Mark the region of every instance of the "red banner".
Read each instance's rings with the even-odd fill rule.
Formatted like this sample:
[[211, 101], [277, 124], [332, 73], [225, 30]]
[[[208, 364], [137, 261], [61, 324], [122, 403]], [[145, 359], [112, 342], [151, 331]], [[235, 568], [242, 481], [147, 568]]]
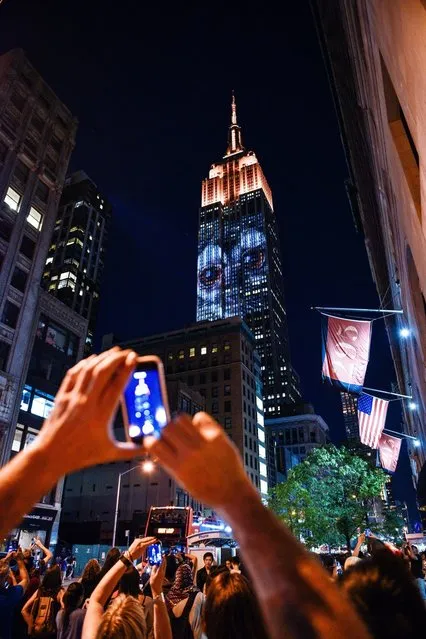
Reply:
[[338, 317], [322, 315], [323, 354], [323, 365], [322, 372], [323, 378], [343, 390], [355, 393], [360, 393], [364, 384], [364, 380], [369, 359], [371, 336], [371, 322], [362, 320], [351, 320]]
[[380, 461], [383, 468], [388, 471], [394, 473], [396, 469], [400, 452], [402, 439], [386, 434], [382, 433], [379, 442], [379, 447]]

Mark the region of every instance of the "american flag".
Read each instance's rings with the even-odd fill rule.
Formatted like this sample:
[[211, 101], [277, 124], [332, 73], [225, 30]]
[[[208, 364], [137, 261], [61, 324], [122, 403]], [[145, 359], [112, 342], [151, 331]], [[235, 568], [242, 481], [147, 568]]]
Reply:
[[386, 418], [389, 402], [385, 400], [374, 397], [363, 392], [358, 399], [358, 415], [360, 438], [362, 443], [374, 449], [378, 449], [379, 440], [385, 425]]

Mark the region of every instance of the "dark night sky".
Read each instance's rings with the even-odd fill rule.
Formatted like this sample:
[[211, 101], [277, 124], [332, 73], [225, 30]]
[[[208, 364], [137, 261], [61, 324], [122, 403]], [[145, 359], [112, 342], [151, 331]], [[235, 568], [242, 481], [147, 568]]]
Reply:
[[[378, 302], [361, 234], [356, 234], [343, 184], [347, 174], [336, 118], [308, 1], [301, 0], [284, 11], [268, 1], [261, 4], [235, 1], [173, 3], [171, 10], [165, 3], [108, 2], [97, 0], [6, 0], [0, 9], [0, 53], [19, 46], [27, 52], [29, 59], [80, 122], [71, 169], [83, 168], [112, 202], [115, 210], [103, 289], [98, 336], [113, 331], [124, 339], [180, 327], [195, 320], [197, 228], [201, 183], [213, 162], [221, 158], [225, 150], [232, 88], [236, 93], [239, 119], [245, 145], [256, 152], [271, 187], [281, 235], [290, 336], [293, 364], [301, 376], [304, 394], [330, 426], [333, 439], [338, 442], [344, 434], [339, 395], [320, 384], [320, 317], [309, 309], [312, 304], [323, 305], [377, 307]], [[395, 377], [383, 324], [379, 321], [374, 324], [374, 338], [366, 385], [388, 389]], [[413, 500], [405, 443], [395, 482], [396, 497]], [[387, 426], [398, 430], [401, 417], [398, 402], [391, 403]], [[145, 7], [136, 14], [135, 6]]]

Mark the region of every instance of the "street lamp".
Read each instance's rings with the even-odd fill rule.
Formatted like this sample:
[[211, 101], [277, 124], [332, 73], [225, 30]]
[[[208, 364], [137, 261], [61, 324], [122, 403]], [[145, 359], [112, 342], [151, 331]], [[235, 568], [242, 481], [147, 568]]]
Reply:
[[137, 468], [142, 469], [143, 472], [148, 473], [152, 472], [154, 468], [154, 464], [151, 460], [147, 459], [140, 465], [134, 466], [123, 472], [118, 475], [117, 491], [115, 511], [114, 518], [113, 533], [112, 546], [115, 547], [117, 525], [118, 519], [119, 502], [121, 485], [121, 477], [129, 473], [133, 470]]
[[410, 329], [406, 327], [404, 327], [400, 329], [399, 334], [401, 338], [405, 339], [409, 337], [410, 335]]

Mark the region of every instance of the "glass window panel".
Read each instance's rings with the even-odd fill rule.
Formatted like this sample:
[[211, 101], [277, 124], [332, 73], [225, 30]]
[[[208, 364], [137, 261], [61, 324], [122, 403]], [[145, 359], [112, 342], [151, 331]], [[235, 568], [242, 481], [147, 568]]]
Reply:
[[42, 225], [43, 215], [43, 214], [33, 207], [31, 207], [29, 213], [27, 217], [27, 222], [31, 225], [37, 230], [40, 230]]
[[31, 393], [32, 387], [27, 385], [25, 385], [22, 394], [21, 401], [20, 410], [27, 411], [29, 410], [29, 408], [31, 400]]
[[21, 444], [23, 433], [23, 427], [22, 427], [18, 424], [15, 431], [14, 435], [14, 439], [12, 445], [12, 451], [15, 452], [19, 452], [21, 448]]
[[48, 326], [45, 343], [49, 344], [62, 351], [65, 352], [65, 348], [67, 339], [67, 335], [65, 330], [61, 330], [57, 325], [51, 324]]
[[31, 413], [44, 418], [48, 417], [49, 414], [53, 408], [54, 404], [53, 397], [49, 399], [35, 393], [31, 408]]
[[12, 210], [17, 211], [19, 210], [19, 208], [21, 200], [21, 195], [11, 187], [9, 187], [5, 196], [4, 201]]

